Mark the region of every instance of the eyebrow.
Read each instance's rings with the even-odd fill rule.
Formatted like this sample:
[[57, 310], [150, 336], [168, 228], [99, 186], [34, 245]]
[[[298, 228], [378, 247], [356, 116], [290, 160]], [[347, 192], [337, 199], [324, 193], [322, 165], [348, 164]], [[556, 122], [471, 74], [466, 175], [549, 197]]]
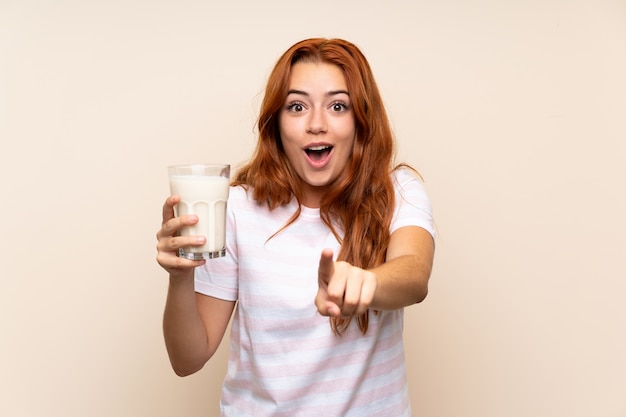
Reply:
[[[349, 96], [349, 95], [348, 91], [344, 90], [331, 90], [324, 95], [329, 96], [331, 96], [341, 94], [345, 94]], [[294, 89], [290, 89], [289, 91], [288, 89], [287, 95], [294, 94], [308, 96], [310, 95], [306, 91]]]

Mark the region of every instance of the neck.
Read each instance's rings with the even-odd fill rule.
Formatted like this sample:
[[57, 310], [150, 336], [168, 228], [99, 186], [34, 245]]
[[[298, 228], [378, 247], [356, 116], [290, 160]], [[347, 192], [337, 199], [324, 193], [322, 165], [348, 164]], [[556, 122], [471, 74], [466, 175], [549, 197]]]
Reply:
[[326, 187], [320, 187], [312, 186], [308, 184], [304, 184], [303, 191], [304, 192], [302, 204], [303, 205], [310, 208], [320, 208], [320, 203], [322, 198], [326, 191]]

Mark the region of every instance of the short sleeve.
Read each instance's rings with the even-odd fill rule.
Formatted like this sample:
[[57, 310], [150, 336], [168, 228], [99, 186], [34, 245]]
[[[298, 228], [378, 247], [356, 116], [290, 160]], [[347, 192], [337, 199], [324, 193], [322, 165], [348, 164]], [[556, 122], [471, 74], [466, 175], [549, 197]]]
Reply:
[[395, 194], [395, 202], [394, 213], [391, 224], [390, 231], [392, 233], [399, 228], [407, 226], [418, 226], [428, 231], [435, 238], [435, 233], [431, 202], [428, 196], [423, 182], [416, 172], [408, 168], [399, 168], [394, 171], [392, 175], [392, 180], [394, 184]]
[[205, 264], [195, 268], [195, 291], [202, 294], [229, 301], [236, 301], [238, 298], [238, 263], [236, 223], [235, 214], [236, 206], [240, 203], [242, 198], [245, 199], [245, 191], [240, 187], [231, 187], [227, 207], [226, 244], [226, 256], [207, 260]]

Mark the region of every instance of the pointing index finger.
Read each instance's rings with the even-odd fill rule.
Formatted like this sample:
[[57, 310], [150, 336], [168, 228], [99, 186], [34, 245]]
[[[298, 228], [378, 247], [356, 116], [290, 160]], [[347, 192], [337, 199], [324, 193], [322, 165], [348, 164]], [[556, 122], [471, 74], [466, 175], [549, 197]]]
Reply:
[[318, 271], [319, 279], [327, 284], [329, 281], [331, 276], [333, 275], [334, 271], [333, 251], [327, 248], [322, 251], [320, 259]]

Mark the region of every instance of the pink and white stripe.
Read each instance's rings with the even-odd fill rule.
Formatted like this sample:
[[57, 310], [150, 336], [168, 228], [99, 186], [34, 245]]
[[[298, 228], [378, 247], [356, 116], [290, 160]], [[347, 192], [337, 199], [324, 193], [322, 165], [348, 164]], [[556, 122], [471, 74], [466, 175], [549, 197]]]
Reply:
[[[242, 188], [232, 188], [228, 203], [227, 257], [212, 260], [196, 270], [196, 292], [238, 302], [231, 329], [229, 364], [221, 401], [222, 416], [235, 417], [255, 416], [290, 417], [306, 416], [341, 417], [401, 417], [410, 415], [402, 336], [403, 324], [403, 310], [371, 313], [368, 332], [363, 336], [355, 325], [338, 337], [331, 332], [328, 318], [319, 315], [314, 305], [314, 298], [317, 291], [317, 267], [321, 250], [329, 246], [337, 254], [340, 245], [329, 230], [319, 219], [319, 210], [304, 207], [301, 215], [296, 222], [270, 240], [267, 239], [283, 226], [296, 209], [294, 204], [270, 211], [251, 200]], [[434, 235], [430, 203], [420, 180], [408, 170], [400, 170], [393, 174], [396, 187], [396, 207], [391, 231], [403, 226], [412, 225], [423, 227]]]

